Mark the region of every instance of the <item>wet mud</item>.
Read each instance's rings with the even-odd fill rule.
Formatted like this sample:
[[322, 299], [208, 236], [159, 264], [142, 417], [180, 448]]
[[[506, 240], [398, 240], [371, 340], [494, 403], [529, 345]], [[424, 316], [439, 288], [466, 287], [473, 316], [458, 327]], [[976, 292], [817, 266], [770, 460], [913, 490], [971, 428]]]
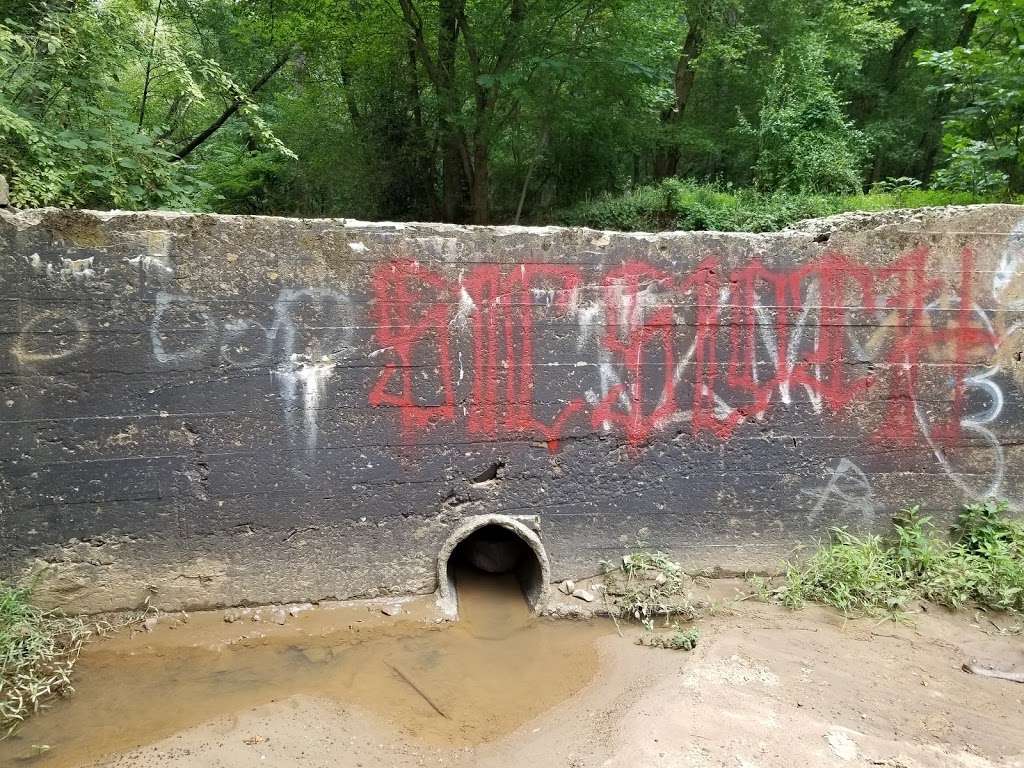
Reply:
[[532, 616], [512, 575], [488, 575], [463, 567], [456, 574], [461, 620], [453, 624], [435, 624], [432, 619], [387, 620], [376, 607], [371, 618], [364, 607], [361, 619], [346, 611], [312, 610], [284, 628], [262, 624], [225, 624], [221, 614], [193, 618], [187, 623], [159, 624], [152, 634], [107, 639], [87, 648], [78, 665], [73, 696], [55, 702], [44, 714], [32, 717], [16, 735], [0, 743], [0, 765], [63, 768], [88, 765], [111, 755], [146, 745], [191, 726], [300, 694], [324, 698], [371, 713], [408, 738], [431, 745], [469, 746], [500, 737], [579, 691], [593, 678], [597, 665], [596, 639], [615, 630], [604, 622], [555, 621]]

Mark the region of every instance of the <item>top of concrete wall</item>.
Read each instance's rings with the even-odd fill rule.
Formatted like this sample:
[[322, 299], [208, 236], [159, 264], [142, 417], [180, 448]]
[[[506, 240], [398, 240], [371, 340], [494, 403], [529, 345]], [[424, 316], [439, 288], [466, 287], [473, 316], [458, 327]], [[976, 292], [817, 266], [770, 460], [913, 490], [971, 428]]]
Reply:
[[934, 227], [945, 232], [954, 219], [964, 228], [976, 227], [979, 223], [1004, 219], [1014, 224], [1024, 218], [1024, 205], [998, 204], [982, 204], [966, 206], [930, 207], [869, 212], [850, 212], [822, 218], [803, 220], [779, 231], [758, 233], [709, 230], [682, 230], [658, 232], [627, 232], [616, 230], [598, 230], [582, 227], [501, 225], [495, 226], [460, 225], [435, 222], [370, 222], [347, 218], [307, 218], [197, 213], [174, 211], [104, 211], [46, 208], [17, 211], [0, 209], [0, 222], [21, 229], [41, 226], [53, 229], [78, 229], [90, 222], [121, 228], [148, 228], [156, 226], [167, 229], [182, 230], [202, 224], [254, 224], [258, 226], [299, 227], [397, 232], [402, 231], [419, 232], [426, 230], [449, 235], [464, 232], [490, 233], [496, 236], [523, 234], [540, 236], [571, 232], [592, 233], [646, 241], [657, 239], [677, 240], [690, 237], [759, 239], [790, 234], [803, 238], [808, 235], [817, 238], [839, 232], [859, 232], [868, 230], [913, 228], [917, 233]]

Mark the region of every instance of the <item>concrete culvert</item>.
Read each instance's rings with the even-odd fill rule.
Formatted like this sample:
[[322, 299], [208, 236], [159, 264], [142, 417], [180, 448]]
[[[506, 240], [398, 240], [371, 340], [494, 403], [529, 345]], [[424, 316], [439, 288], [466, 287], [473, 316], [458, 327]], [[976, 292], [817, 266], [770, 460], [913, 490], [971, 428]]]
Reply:
[[439, 603], [443, 611], [452, 618], [458, 617], [458, 597], [455, 580], [455, 569], [468, 566], [489, 574], [514, 574], [532, 611], [539, 612], [545, 607], [549, 594], [550, 568], [547, 555], [537, 534], [517, 519], [501, 515], [483, 515], [466, 519], [448, 538], [438, 556]]

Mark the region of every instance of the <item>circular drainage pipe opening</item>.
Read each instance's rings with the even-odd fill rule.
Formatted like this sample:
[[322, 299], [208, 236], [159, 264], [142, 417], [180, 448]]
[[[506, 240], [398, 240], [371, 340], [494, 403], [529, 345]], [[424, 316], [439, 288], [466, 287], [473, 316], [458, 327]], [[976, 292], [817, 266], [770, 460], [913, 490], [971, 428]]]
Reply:
[[482, 571], [495, 574], [514, 572], [529, 606], [535, 612], [540, 612], [545, 606], [549, 595], [550, 567], [548, 557], [537, 534], [518, 520], [504, 515], [482, 515], [467, 519], [451, 534], [439, 553], [437, 562], [439, 590], [438, 603], [447, 617], [458, 618], [458, 599], [454, 576], [454, 566], [461, 562], [467, 563]]

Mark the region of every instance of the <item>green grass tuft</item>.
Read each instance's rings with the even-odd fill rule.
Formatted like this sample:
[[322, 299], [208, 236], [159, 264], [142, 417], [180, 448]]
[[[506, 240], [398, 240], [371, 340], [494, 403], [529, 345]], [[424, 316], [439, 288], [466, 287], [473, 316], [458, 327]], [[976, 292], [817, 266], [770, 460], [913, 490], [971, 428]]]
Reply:
[[910, 600], [923, 598], [955, 609], [970, 604], [997, 610], [1024, 612], [1024, 524], [1009, 517], [1005, 502], [988, 501], [964, 506], [948, 537], [939, 534], [928, 517], [920, 515], [917, 506], [906, 510], [894, 519], [895, 529], [892, 535], [858, 537], [843, 529], [833, 530], [830, 541], [801, 565], [788, 564], [782, 585], [766, 591], [769, 597], [795, 609], [808, 601], [830, 605], [849, 615], [896, 615]]
[[71, 672], [84, 642], [101, 628], [96, 625], [87, 625], [80, 619], [67, 617], [38, 609], [30, 604], [28, 590], [9, 587], [0, 582], [0, 740], [10, 735], [27, 717], [41, 708], [52, 698], [72, 692]]

